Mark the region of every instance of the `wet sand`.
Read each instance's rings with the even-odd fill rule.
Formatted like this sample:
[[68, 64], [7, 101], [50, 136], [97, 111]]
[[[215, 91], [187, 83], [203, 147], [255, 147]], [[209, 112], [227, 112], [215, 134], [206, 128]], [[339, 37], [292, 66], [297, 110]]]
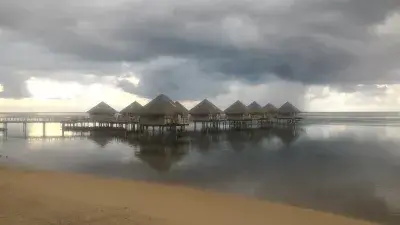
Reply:
[[154, 224], [167, 225], [215, 224], [222, 225], [251, 224], [255, 225], [262, 224], [300, 225], [304, 224], [345, 225], [360, 225], [373, 224], [343, 217], [289, 206], [281, 205], [229, 194], [223, 194], [177, 186], [170, 186], [136, 181], [101, 178], [85, 175], [24, 170], [20, 169], [0, 168], [0, 224], [14, 225], [25, 224], [35, 225], [56, 224], [67, 224], [72, 225], [93, 224], [100, 225], [117, 224], [121, 225], [130, 224], [139, 224], [150, 225]]

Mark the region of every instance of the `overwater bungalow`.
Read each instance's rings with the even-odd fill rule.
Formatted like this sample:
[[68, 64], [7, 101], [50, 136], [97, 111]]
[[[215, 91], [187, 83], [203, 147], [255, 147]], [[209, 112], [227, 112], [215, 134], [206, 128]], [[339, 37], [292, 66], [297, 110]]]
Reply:
[[247, 106], [249, 115], [251, 119], [259, 119], [263, 117], [264, 113], [264, 112], [261, 106], [255, 101], [252, 102], [252, 103]]
[[113, 108], [106, 103], [105, 102], [101, 102], [95, 106], [88, 111], [86, 112], [89, 114], [90, 118], [98, 121], [107, 120], [112, 120], [114, 117], [117, 112], [118, 114], [118, 111]]
[[301, 113], [301, 111], [294, 106], [289, 102], [286, 102], [278, 109], [277, 113], [279, 118], [287, 118], [289, 119], [296, 118], [299, 113]]
[[227, 120], [234, 121], [239, 121], [249, 119], [249, 111], [247, 107], [240, 101], [239, 100], [235, 102], [230, 106], [226, 109], [224, 111]]
[[221, 114], [223, 114], [223, 111], [221, 110], [208, 100], [206, 99], [205, 99], [199, 103], [190, 110], [189, 113], [191, 116], [192, 121], [197, 122], [204, 122], [217, 121], [221, 119]]
[[122, 110], [120, 111], [121, 115], [124, 119], [127, 119], [134, 122], [139, 122], [141, 110], [143, 109], [143, 106], [139, 103], [136, 101], [135, 101], [129, 105]]
[[182, 122], [186, 124], [187, 122], [188, 124], [189, 111], [186, 107], [182, 105], [179, 101], [175, 101], [175, 105], [182, 118]]
[[184, 125], [182, 118], [182, 112], [178, 109], [173, 101], [167, 96], [162, 93], [155, 98], [143, 107], [140, 114], [140, 125], [147, 126], [167, 126], [180, 125]]
[[264, 113], [264, 117], [267, 118], [271, 118], [275, 117], [278, 111], [278, 108], [273, 105], [274, 104], [269, 103], [262, 108]]

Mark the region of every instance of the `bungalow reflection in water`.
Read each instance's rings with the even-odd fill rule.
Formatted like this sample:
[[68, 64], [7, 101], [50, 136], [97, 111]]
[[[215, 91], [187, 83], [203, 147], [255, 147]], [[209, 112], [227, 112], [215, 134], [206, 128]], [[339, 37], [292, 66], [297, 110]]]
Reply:
[[116, 141], [126, 143], [134, 148], [136, 157], [150, 165], [154, 169], [158, 171], [168, 171], [172, 166], [180, 161], [189, 151], [194, 150], [200, 153], [204, 153], [229, 149], [236, 151], [256, 151], [259, 149], [268, 148], [268, 143], [280, 143], [280, 147], [290, 145], [297, 140], [303, 130], [300, 128], [295, 129], [285, 128], [273, 128], [275, 129], [263, 130], [239, 131], [230, 131], [219, 133], [213, 133], [207, 134], [192, 132], [194, 133], [187, 133], [188, 137], [176, 140], [173, 135], [169, 138], [161, 135], [149, 137], [145, 139], [124, 138], [117, 135], [113, 136], [109, 135], [105, 132], [92, 132], [88, 137], [102, 148], [111, 142]]

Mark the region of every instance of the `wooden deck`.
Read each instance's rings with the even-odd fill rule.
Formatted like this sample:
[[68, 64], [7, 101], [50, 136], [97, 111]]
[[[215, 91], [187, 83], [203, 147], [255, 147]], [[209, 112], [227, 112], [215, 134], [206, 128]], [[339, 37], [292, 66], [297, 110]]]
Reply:
[[[21, 115], [19, 116], [12, 116], [0, 117], [0, 123], [102, 123], [100, 122], [109, 123], [133, 123], [138, 124], [138, 121], [134, 119], [124, 117], [114, 118], [106, 117], [108, 118], [91, 118], [87, 116], [59, 116], [27, 115], [28, 116]], [[304, 118], [298, 116], [294, 117], [286, 116], [275, 116], [277, 117], [265, 118], [246, 118], [241, 120], [233, 119], [229, 119], [225, 118], [208, 120], [207, 121], [203, 120], [199, 120], [193, 119], [189, 122], [198, 122], [198, 123], [205, 122], [211, 123], [213, 122], [236, 121], [255, 121], [259, 120], [263, 121], [271, 119], [284, 119], [288, 120], [292, 119], [298, 121]], [[182, 126], [188, 125], [189, 121], [185, 121], [184, 123], [180, 124], [169, 124], [164, 126], [177, 126], [184, 125]], [[140, 124], [147, 126], [152, 126], [152, 124]]]
[[151, 126], [160, 127], [169, 127], [173, 126], [171, 127], [176, 126], [187, 126], [190, 124], [188, 123], [172, 123], [159, 125], [149, 124], [143, 124], [139, 123], [141, 124], [139, 125], [146, 126], [153, 127]]
[[67, 126], [63, 128], [65, 129], [63, 130], [68, 131], [77, 131], [81, 132], [98, 131], [105, 131], [109, 132], [118, 131], [125, 131], [128, 129], [121, 127], [103, 127], [85, 126]]

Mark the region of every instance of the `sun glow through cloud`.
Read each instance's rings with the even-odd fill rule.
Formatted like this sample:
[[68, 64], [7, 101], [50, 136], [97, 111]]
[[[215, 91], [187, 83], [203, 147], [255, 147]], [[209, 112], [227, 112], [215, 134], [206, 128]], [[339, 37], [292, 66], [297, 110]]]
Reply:
[[[134, 101], [137, 101], [143, 105], [147, 103], [149, 99], [143, 98], [123, 91], [112, 83], [113, 79], [107, 78], [107, 82], [96, 83], [84, 84], [76, 82], [69, 82], [33, 77], [25, 82], [30, 97], [21, 99], [5, 99], [0, 97], [0, 104], [2, 107], [1, 112], [26, 112], [30, 111], [35, 112], [82, 112], [86, 111], [94, 105], [99, 103], [100, 101], [104, 101], [119, 110]], [[139, 80], [132, 79], [131, 82], [135, 84]]]
[[48, 79], [38, 79], [34, 77], [26, 81], [27, 88], [33, 99], [71, 99], [79, 96], [84, 90], [83, 86], [75, 82], [63, 82], [63, 83], [55, 81]]

